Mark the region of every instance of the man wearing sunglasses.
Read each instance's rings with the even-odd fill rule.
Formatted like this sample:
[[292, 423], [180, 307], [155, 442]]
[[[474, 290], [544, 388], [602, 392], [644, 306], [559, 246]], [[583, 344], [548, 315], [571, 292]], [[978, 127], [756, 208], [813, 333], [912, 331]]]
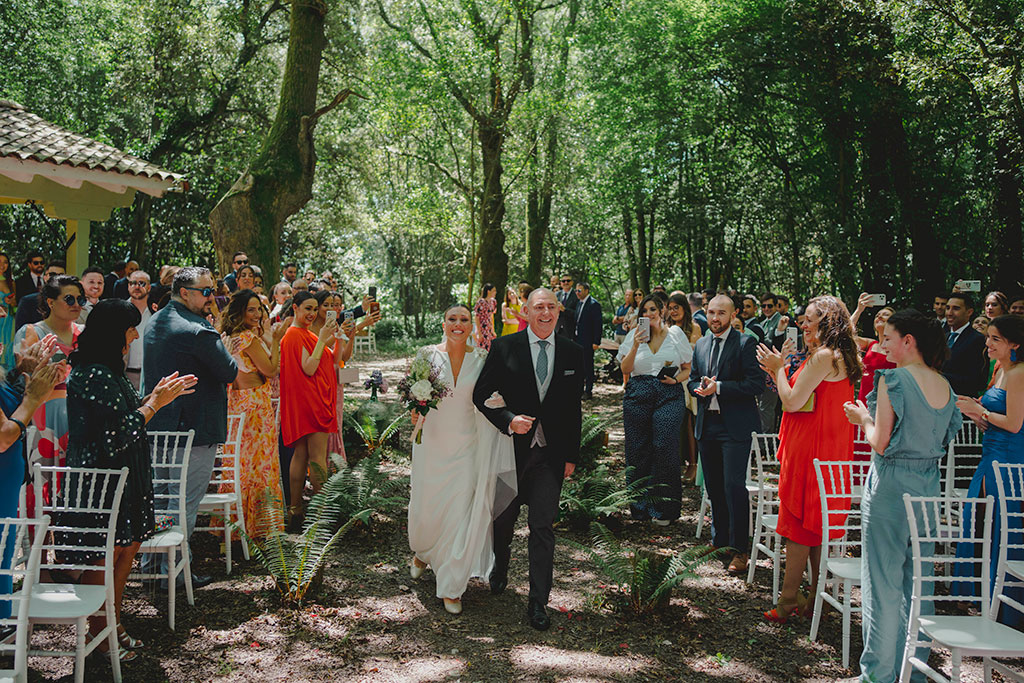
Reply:
[[[193, 533], [200, 504], [209, 484], [218, 447], [227, 440], [227, 403], [226, 386], [234, 381], [238, 372], [237, 364], [223, 344], [220, 336], [206, 318], [211, 312], [216, 285], [209, 269], [198, 267], [185, 267], [178, 271], [173, 280], [170, 302], [150, 318], [144, 329], [142, 358], [144, 394], [152, 393], [159, 379], [176, 372], [181, 376], [193, 375], [198, 379], [192, 394], [182, 396], [158, 412], [148, 425], [149, 430], [195, 431], [188, 467], [186, 494], [186, 523], [189, 536]], [[168, 500], [159, 496], [168, 487], [154, 486], [158, 508]], [[193, 587], [209, 584], [211, 577], [193, 577]], [[166, 560], [150, 559], [149, 570], [159, 560], [166, 569]]]
[[[45, 304], [40, 308], [40, 299], [41, 293], [37, 291], [27, 294], [19, 305], [15, 319], [15, 331], [29, 324], [34, 324], [43, 320], [48, 313]], [[45, 273], [41, 279], [44, 284], [53, 277], [65, 274], [64, 261], [52, 261], [45, 266]]]
[[575, 340], [575, 329], [576, 313], [580, 302], [574, 291], [572, 277], [568, 275], [562, 275], [559, 281], [561, 288], [557, 293], [557, 298], [560, 305], [560, 310], [556, 333], [567, 337], [571, 340]]
[[246, 253], [238, 250], [233, 256], [232, 261], [232, 272], [227, 275], [224, 279], [224, 283], [228, 288], [230, 292], [234, 292], [238, 289], [237, 276], [237, 272], [242, 266], [249, 265], [250, 261]]
[[27, 269], [24, 274], [15, 280], [15, 303], [20, 305], [20, 301], [27, 295], [40, 291], [44, 280], [43, 274], [45, 261], [42, 254], [38, 251], [33, 250], [29, 252], [26, 258], [26, 265]]

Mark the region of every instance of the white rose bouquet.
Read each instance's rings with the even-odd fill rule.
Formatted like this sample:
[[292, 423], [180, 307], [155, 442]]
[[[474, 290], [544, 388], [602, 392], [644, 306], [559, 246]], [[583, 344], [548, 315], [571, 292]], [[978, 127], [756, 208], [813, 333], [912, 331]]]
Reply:
[[[409, 374], [398, 383], [397, 388], [400, 397], [408, 411], [417, 413], [421, 416], [426, 416], [431, 409], [436, 409], [442, 399], [451, 393], [450, 387], [440, 379], [441, 369], [431, 363], [422, 350], [411, 363]], [[419, 420], [415, 426], [413, 436], [415, 443], [422, 444], [422, 437], [421, 430], [423, 421]]]

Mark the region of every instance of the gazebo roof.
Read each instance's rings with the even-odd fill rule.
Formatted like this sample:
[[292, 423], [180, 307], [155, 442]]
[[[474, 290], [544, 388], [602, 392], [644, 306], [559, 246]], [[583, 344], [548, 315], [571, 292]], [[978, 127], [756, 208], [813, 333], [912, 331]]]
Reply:
[[19, 104], [0, 98], [0, 174], [20, 183], [30, 183], [38, 175], [69, 188], [78, 189], [86, 181], [120, 195], [130, 188], [155, 196], [161, 196], [168, 191], [187, 189], [188, 185], [182, 176], [163, 169], [143, 159], [51, 123], [26, 110]]

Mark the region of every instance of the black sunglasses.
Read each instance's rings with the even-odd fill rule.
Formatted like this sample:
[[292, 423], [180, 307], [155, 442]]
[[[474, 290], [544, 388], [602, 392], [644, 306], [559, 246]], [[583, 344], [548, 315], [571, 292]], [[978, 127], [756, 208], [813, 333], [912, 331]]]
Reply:
[[139, 287], [143, 288], [147, 287], [151, 284], [145, 281], [137, 280], [135, 281], [130, 281], [128, 284], [129, 287]]
[[244, 260], [236, 260], [233, 262], [237, 265], [246, 265], [250, 262], [246, 259]]
[[42, 260], [33, 260], [29, 262], [32, 265], [41, 265], [45, 262]]
[[572, 282], [572, 280], [568, 278], [564, 278], [566, 279], [562, 279], [561, 282], [564, 283]]
[[79, 306], [85, 306], [88, 302], [87, 298], [81, 294], [77, 297], [69, 294], [62, 297], [63, 301], [70, 307], [76, 305], [76, 301]]
[[210, 287], [201, 288], [189, 287], [183, 287], [188, 290], [199, 292], [203, 297], [207, 297], [211, 296], [214, 292], [214, 288]]

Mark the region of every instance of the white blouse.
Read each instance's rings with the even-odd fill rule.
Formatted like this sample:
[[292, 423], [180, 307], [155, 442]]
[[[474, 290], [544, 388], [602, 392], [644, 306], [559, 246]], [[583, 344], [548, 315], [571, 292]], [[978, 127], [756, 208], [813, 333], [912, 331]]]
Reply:
[[[631, 375], [644, 375], [657, 376], [663, 367], [670, 365], [677, 366], [692, 362], [693, 350], [681, 328], [674, 326], [669, 328], [667, 335], [656, 353], [652, 352], [647, 342], [641, 343], [637, 350]], [[628, 354], [632, 348], [634, 338], [637, 330], [633, 329], [628, 334], [619, 348], [617, 359], [620, 363]]]

